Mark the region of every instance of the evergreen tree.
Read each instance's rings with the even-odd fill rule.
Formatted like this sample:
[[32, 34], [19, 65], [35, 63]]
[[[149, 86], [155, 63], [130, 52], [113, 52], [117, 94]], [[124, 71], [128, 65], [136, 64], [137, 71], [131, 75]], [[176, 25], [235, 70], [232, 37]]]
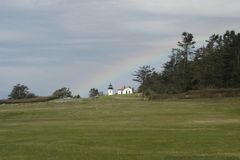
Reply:
[[171, 57], [169, 55], [170, 60], [164, 64], [162, 73], [158, 73], [153, 69], [149, 66], [140, 67], [140, 69], [133, 74], [136, 79], [132, 79], [140, 83], [139, 91], [145, 93], [143, 92], [166, 93], [177, 93], [182, 92], [193, 89], [212, 88], [233, 88], [240, 87], [240, 33], [237, 34], [233, 31], [226, 31], [226, 33], [222, 35], [218, 35], [214, 34], [206, 41], [208, 43], [206, 45], [193, 51], [195, 42], [191, 33], [185, 32], [182, 35], [182, 41], [177, 43], [180, 48], [173, 49]]
[[135, 71], [135, 73], [133, 75], [135, 78], [132, 80], [137, 82], [140, 83], [139, 90], [139, 92], [143, 92], [143, 96], [147, 91], [147, 90], [151, 88], [149, 87], [150, 85], [151, 76], [155, 69], [150, 67], [148, 64], [147, 66], [143, 66], [138, 69], [140, 70]]

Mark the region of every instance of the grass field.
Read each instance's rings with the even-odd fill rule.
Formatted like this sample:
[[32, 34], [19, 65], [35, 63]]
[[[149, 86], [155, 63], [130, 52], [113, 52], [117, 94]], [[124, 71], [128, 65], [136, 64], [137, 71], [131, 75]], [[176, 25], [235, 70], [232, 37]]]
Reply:
[[71, 102], [52, 102], [29, 104], [5, 105], [0, 105], [0, 160], [240, 160], [240, 98], [208, 99], [186, 100], [141, 101], [135, 98], [119, 97], [113, 98], [103, 98], [95, 100], [83, 100]]

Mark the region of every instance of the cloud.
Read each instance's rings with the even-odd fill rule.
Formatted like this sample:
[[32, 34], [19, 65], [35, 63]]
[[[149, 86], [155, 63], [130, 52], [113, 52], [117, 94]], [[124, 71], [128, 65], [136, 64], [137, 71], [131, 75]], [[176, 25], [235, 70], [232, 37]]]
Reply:
[[5, 30], [0, 30], [0, 42], [9, 42], [20, 41], [25, 40], [31, 37], [32, 36], [27, 33], [15, 31], [7, 30], [3, 29]]
[[166, 13], [170, 14], [191, 15], [204, 15], [211, 16], [238, 17], [240, 11], [239, 10], [238, 6], [240, 5], [240, 1], [236, 0], [210, 0], [212, 1], [204, 0], [187, 0], [189, 1], [183, 0], [167, 0], [169, 1], [161, 0], [125, 0], [126, 4], [127, 7], [134, 8], [138, 10], [140, 10], [153, 13]]

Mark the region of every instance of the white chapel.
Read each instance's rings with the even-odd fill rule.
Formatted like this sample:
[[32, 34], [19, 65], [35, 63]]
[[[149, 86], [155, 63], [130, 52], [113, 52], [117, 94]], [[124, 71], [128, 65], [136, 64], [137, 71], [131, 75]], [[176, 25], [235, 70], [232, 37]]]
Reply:
[[133, 94], [133, 89], [129, 86], [130, 87], [125, 86], [120, 89], [119, 88], [117, 92], [119, 95], [124, 94]]

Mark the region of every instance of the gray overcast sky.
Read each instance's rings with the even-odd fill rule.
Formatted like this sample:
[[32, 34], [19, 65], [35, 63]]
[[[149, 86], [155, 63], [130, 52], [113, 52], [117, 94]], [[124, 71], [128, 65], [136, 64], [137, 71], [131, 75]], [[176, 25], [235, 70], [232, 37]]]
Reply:
[[55, 90], [64, 86], [68, 87], [76, 94], [80, 94], [86, 96], [91, 87], [95, 87], [105, 92], [108, 84], [112, 82], [115, 88], [119, 88], [123, 85], [131, 85], [136, 87], [131, 75], [138, 67], [147, 64], [152, 65], [159, 70], [163, 63], [167, 60], [167, 56], [171, 53], [171, 48], [176, 47], [176, 43], [180, 40], [182, 31], [187, 31], [193, 33], [199, 46], [203, 45], [205, 40], [213, 33], [223, 34], [227, 29], [239, 32], [240, 28], [240, 0], [121, 0], [0, 0], [0, 98], [6, 98], [15, 84], [22, 83], [28, 86], [31, 91], [39, 95], [49, 95]]

